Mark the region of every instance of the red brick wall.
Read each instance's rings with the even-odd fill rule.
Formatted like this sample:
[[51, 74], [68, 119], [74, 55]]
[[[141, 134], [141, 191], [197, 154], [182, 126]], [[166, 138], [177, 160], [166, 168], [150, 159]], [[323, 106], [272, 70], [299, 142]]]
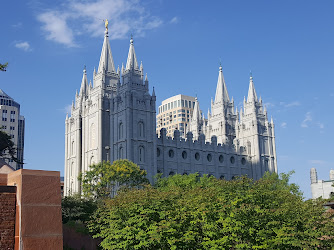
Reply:
[[0, 186], [0, 249], [4, 249], [9, 250], [14, 249], [15, 237], [15, 222], [16, 200], [16, 186]]

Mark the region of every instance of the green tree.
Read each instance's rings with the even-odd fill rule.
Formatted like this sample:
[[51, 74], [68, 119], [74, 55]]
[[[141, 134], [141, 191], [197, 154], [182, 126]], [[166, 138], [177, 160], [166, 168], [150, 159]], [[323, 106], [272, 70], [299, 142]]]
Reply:
[[154, 187], [148, 186], [142, 189], [129, 189], [121, 191], [114, 198], [106, 200], [94, 214], [93, 219], [89, 225], [90, 230], [95, 232], [95, 237], [101, 237], [103, 240], [101, 244], [104, 249], [316, 249], [331, 249], [334, 245], [332, 236], [333, 222], [326, 214], [320, 202], [304, 201], [301, 193], [296, 185], [289, 183], [289, 174], [266, 174], [262, 179], [255, 181], [244, 177], [231, 181], [220, 180], [206, 176], [200, 177], [196, 174], [187, 175], [177, 175], [166, 178], [158, 178]]
[[16, 148], [13, 141], [11, 140], [11, 136], [4, 132], [0, 130], [0, 157], [3, 159], [10, 159], [16, 162], [20, 163], [22, 162], [19, 162], [16, 156]]
[[0, 71], [6, 71], [8, 64], [9, 63], [4, 63], [6, 64], [0, 64]]
[[112, 164], [109, 162], [104, 162], [96, 164], [91, 165], [89, 170], [79, 176], [79, 180], [81, 181], [82, 185], [83, 194], [87, 197], [97, 199], [109, 197], [117, 190], [126, 188], [139, 187], [145, 184], [148, 184], [148, 181], [146, 177], [146, 171], [139, 168], [139, 166], [128, 160], [116, 160]]

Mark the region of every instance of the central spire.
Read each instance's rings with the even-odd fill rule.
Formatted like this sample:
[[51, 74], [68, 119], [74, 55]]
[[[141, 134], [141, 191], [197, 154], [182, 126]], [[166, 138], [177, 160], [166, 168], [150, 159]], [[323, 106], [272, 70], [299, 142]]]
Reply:
[[228, 93], [224, 79], [223, 73], [222, 71], [222, 67], [220, 64], [219, 70], [219, 74], [217, 84], [215, 99], [215, 103], [219, 103], [230, 102]]
[[248, 93], [247, 102], [256, 102], [258, 101], [254, 85], [253, 80], [252, 74], [250, 74], [250, 78], [249, 89]]
[[105, 24], [106, 28], [105, 32], [104, 41], [101, 53], [98, 70], [98, 73], [103, 72], [104, 72], [105, 69], [108, 72], [116, 72], [113, 59], [109, 41], [108, 36], [108, 21], [106, 20]]
[[131, 35], [129, 51], [126, 65], [126, 69], [124, 70], [131, 70], [135, 69], [137, 70], [139, 69], [137, 60], [133, 43], [133, 38]]

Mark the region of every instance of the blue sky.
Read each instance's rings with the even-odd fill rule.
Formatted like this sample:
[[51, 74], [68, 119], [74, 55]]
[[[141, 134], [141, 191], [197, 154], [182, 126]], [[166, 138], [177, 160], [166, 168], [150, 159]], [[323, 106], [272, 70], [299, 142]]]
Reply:
[[109, 31], [115, 64], [120, 65], [126, 61], [130, 35], [133, 33], [137, 59], [142, 62], [150, 80], [150, 88], [155, 87], [158, 105], [166, 98], [180, 93], [193, 96], [197, 95], [205, 115], [215, 93], [219, 63], [221, 61], [229, 95], [234, 97], [235, 103], [239, 107], [248, 90], [249, 72], [252, 71], [257, 95], [261, 96], [268, 109], [268, 115], [273, 117], [276, 128], [276, 142], [279, 172], [296, 171], [291, 180], [299, 185], [307, 198], [311, 197], [309, 172], [311, 167], [317, 167], [319, 179], [329, 179], [329, 172], [333, 165], [332, 153], [334, 140], [333, 127], [334, 81], [333, 77], [334, 61], [334, 1], [263, 1], [184, 1], [166, 0], [154, 1], [116, 0], [56, 1], [21, 0], [2, 2], [0, 12], [0, 62], [9, 62], [8, 72], [0, 72], [0, 88], [21, 104], [21, 113], [26, 117], [25, 168], [64, 171], [64, 122], [66, 111], [74, 98], [76, 89], [80, 88], [83, 66], [87, 67], [88, 78], [92, 79], [93, 68], [97, 67], [103, 41], [104, 25], [102, 19], [109, 18]]

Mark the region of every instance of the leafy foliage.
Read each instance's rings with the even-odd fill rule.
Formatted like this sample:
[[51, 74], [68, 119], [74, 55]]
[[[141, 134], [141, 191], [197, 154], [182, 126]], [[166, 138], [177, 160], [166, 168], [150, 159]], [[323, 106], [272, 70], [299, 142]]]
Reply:
[[88, 222], [90, 220], [90, 216], [94, 213], [97, 208], [97, 202], [93, 200], [80, 197], [80, 195], [76, 195], [72, 196], [67, 196], [62, 199], [62, 216], [63, 224], [65, 224], [70, 221], [80, 221], [84, 223]]
[[4, 63], [6, 64], [0, 64], [0, 71], [6, 71], [8, 64], [9, 63]]
[[11, 136], [4, 132], [0, 130], [0, 154], [1, 158], [6, 159], [11, 159], [16, 162], [20, 163], [22, 162], [19, 162], [16, 156], [16, 148], [13, 141], [11, 140]]
[[146, 176], [146, 171], [140, 169], [138, 165], [128, 160], [118, 160], [110, 164], [110, 162], [104, 162], [96, 164], [91, 165], [89, 171], [86, 171], [84, 175], [80, 175], [79, 179], [82, 183], [83, 192], [86, 197], [97, 199], [109, 197], [118, 189], [127, 188], [138, 187], [148, 183], [148, 181], [145, 176]]
[[94, 236], [103, 238], [101, 245], [106, 249], [316, 249], [331, 249], [334, 245], [332, 235], [334, 222], [327, 216], [319, 202], [305, 201], [297, 186], [289, 183], [289, 174], [267, 174], [257, 182], [244, 177], [231, 181], [220, 180], [206, 176], [200, 177], [196, 174], [186, 175], [177, 175], [166, 178], [158, 177], [155, 186], [147, 186], [142, 189], [131, 189], [120, 191], [117, 196], [112, 199], [107, 199], [96, 211], [89, 225], [90, 230], [96, 232]]

